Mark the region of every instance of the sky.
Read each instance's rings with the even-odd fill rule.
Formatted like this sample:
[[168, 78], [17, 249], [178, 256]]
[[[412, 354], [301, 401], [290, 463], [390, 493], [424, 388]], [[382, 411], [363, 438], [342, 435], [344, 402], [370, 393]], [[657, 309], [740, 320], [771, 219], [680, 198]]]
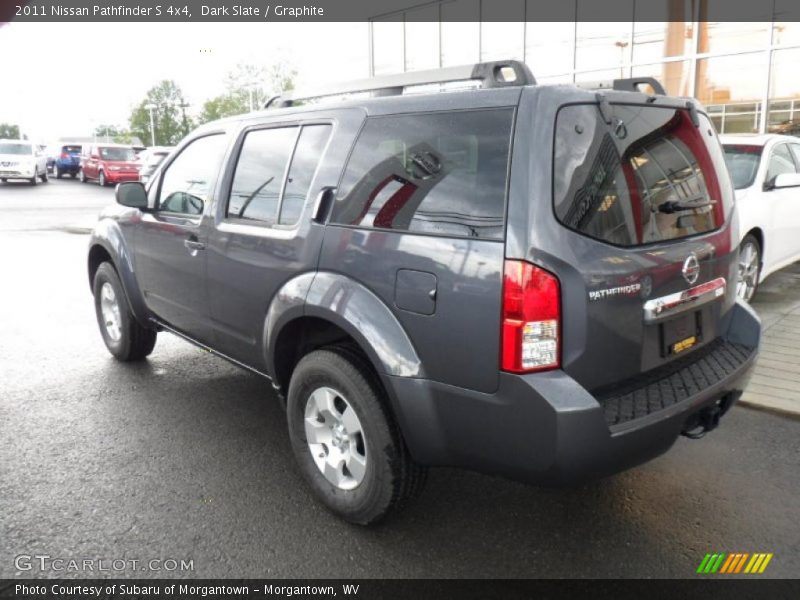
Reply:
[[182, 89], [190, 105], [189, 113], [199, 113], [204, 101], [223, 92], [225, 75], [240, 62], [267, 63], [277, 60], [291, 62], [298, 72], [297, 87], [367, 77], [369, 60], [367, 23], [69, 23], [11, 23], [0, 28], [0, 62], [3, 66], [0, 81], [0, 122], [19, 124], [30, 139], [46, 143], [60, 137], [90, 135], [96, 124], [126, 125], [132, 108], [144, 98], [148, 89], [164, 79], [173, 79]]

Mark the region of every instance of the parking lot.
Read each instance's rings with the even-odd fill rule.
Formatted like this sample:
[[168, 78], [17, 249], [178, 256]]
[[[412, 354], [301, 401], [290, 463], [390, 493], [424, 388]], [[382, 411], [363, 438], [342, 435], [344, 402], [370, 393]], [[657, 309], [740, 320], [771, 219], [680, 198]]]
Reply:
[[[347, 525], [317, 505], [293, 465], [283, 412], [266, 381], [163, 333], [151, 358], [141, 365], [118, 364], [108, 355], [97, 330], [85, 267], [86, 234], [99, 209], [113, 202], [113, 190], [65, 179], [34, 187], [21, 184], [0, 186], [0, 359], [2, 382], [0, 404], [0, 577], [64, 576], [63, 572], [18, 571], [13, 558], [21, 554], [73, 558], [193, 560], [193, 571], [110, 573], [128, 576], [279, 577], [691, 577], [706, 552], [769, 552], [775, 555], [764, 576], [791, 577], [800, 572], [800, 420], [788, 414], [737, 406], [726, 416], [720, 429], [697, 442], [681, 438], [667, 455], [630, 472], [572, 489], [543, 489], [453, 469], [435, 469], [422, 496], [402, 514], [372, 530]], [[800, 308], [800, 265], [771, 277], [755, 305], [770, 326], [793, 323]], [[791, 375], [792, 360], [772, 355], [777, 370]], [[759, 383], [758, 393], [769, 387], [769, 373]]]

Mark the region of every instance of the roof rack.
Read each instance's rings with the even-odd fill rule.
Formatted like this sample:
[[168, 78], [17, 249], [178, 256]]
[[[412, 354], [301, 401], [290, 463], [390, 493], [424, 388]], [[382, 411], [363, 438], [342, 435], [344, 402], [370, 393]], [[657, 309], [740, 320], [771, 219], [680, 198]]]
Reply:
[[300, 101], [354, 93], [372, 92], [374, 96], [390, 96], [401, 95], [407, 87], [463, 81], [479, 81], [482, 88], [493, 88], [532, 85], [536, 83], [534, 76], [523, 62], [515, 60], [505, 60], [450, 67], [382, 76], [342, 83], [336, 83], [324, 88], [293, 91], [272, 98], [267, 101], [264, 108], [277, 107], [288, 107]]
[[612, 89], [617, 91], [642, 92], [639, 86], [648, 84], [656, 95], [666, 95], [666, 91], [660, 82], [656, 79], [652, 77], [634, 77], [632, 78], [621, 78], [610, 80], [602, 80], [578, 83], [576, 85], [581, 88], [595, 90]]

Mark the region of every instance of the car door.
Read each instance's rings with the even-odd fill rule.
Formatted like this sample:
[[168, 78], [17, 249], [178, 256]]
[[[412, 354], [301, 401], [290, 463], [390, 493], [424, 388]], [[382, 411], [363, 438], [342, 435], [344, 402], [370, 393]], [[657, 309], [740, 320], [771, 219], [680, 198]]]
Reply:
[[782, 142], [773, 146], [770, 153], [764, 180], [765, 198], [772, 214], [771, 219], [772, 231], [765, 241], [765, 263], [773, 265], [783, 264], [796, 252], [797, 240], [800, 235], [800, 216], [799, 188], [770, 188], [776, 176], [785, 173], [797, 173], [797, 166], [788, 144]]
[[[224, 182], [221, 186], [216, 226], [209, 232], [208, 265], [209, 298], [215, 333], [216, 349], [258, 370], [264, 369], [262, 334], [270, 301], [286, 281], [316, 267], [323, 236], [323, 227], [311, 219], [311, 211], [323, 187], [336, 185], [344, 158], [357, 126], [342, 128], [341, 123], [350, 117], [345, 110], [337, 120], [320, 118], [291, 122], [276, 122], [245, 128], [238, 137]], [[332, 142], [334, 129], [352, 132], [340, 134], [337, 143]]]
[[93, 144], [90, 148], [83, 167], [84, 173], [87, 178], [97, 179], [98, 174], [98, 170], [97, 166], [99, 157], [99, 147]]
[[206, 288], [206, 214], [210, 207], [228, 138], [222, 131], [197, 138], [186, 144], [163, 171], [157, 182], [150, 188], [154, 209], [142, 214], [141, 222], [137, 225], [135, 241], [135, 262], [138, 281], [149, 309], [165, 324], [201, 342], [209, 343], [212, 338], [208, 317], [208, 302]]

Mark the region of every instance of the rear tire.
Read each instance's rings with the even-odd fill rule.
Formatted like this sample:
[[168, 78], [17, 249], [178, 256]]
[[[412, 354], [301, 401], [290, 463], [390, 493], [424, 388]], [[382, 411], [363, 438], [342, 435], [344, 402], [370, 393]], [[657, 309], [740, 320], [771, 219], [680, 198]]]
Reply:
[[737, 296], [749, 303], [755, 295], [758, 289], [761, 267], [761, 247], [756, 237], [751, 234], [747, 234], [740, 244], [739, 253], [737, 289]]
[[54, 164], [53, 167], [53, 174], [56, 179], [61, 179], [63, 175], [56, 164]]
[[79, 174], [79, 178], [81, 183], [86, 183], [87, 181], [87, 179], [83, 170], [84, 169], [80, 169]]
[[47, 183], [49, 179], [48, 180], [48, 175], [46, 171], [41, 175], [41, 179], [43, 183]]
[[153, 329], [145, 328], [136, 320], [129, 307], [122, 284], [114, 267], [108, 262], [104, 262], [98, 268], [94, 278], [93, 289], [97, 321], [105, 344], [111, 354], [117, 359], [124, 362], [142, 360], [152, 352], [157, 338], [157, 332]]
[[[374, 523], [402, 507], [422, 490], [427, 470], [413, 462], [405, 445], [400, 431], [387, 406], [386, 395], [377, 377], [360, 353], [338, 346], [312, 352], [300, 360], [292, 375], [288, 396], [287, 415], [291, 443], [299, 468], [317, 498], [328, 509], [349, 522], [366, 525]], [[320, 410], [322, 405], [330, 408]]]

